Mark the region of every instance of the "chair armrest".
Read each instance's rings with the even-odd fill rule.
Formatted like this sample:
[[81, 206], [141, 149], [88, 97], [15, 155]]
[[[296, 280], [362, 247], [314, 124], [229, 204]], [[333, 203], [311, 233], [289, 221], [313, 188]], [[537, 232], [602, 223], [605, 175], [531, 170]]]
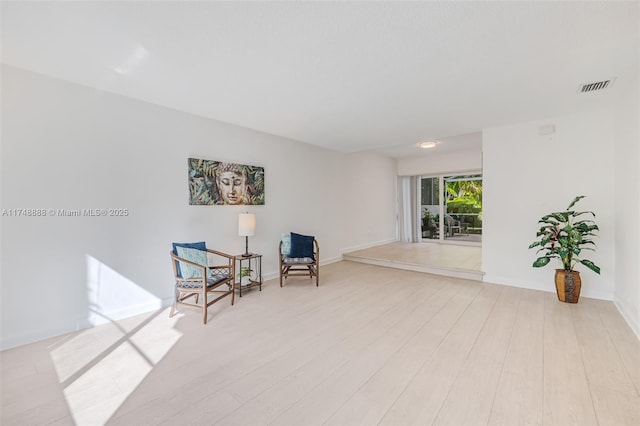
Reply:
[[234, 278], [236, 275], [236, 267], [235, 256], [225, 253], [207, 248], [207, 252], [227, 259], [229, 264], [223, 265], [217, 265], [209, 266], [209, 269], [219, 269], [217, 270], [224, 269], [229, 270], [229, 278]]
[[203, 270], [207, 267], [180, 257], [172, 253], [171, 252], [171, 256], [174, 261], [183, 262], [192, 266], [203, 268]]
[[226, 253], [211, 249], [207, 249], [207, 252], [212, 254], [218, 256], [225, 258], [229, 261], [227, 265], [221, 265], [209, 266], [210, 269], [228, 269], [230, 277], [234, 277], [236, 268], [235, 267], [235, 256]]
[[[203, 277], [206, 277], [207, 273], [206, 272], [207, 266], [204, 266], [188, 260], [180, 257], [171, 252], [170, 254], [172, 259], [174, 260], [174, 267], [175, 269], [175, 262], [183, 262], [190, 265], [201, 269]], [[185, 280], [190, 280], [180, 277], [178, 277], [177, 272], [178, 271], [174, 269], [174, 273], [175, 277], [178, 278]], [[197, 277], [192, 278], [196, 280]]]
[[209, 253], [211, 253], [219, 256], [224, 257], [230, 260], [233, 260], [235, 256], [225, 253], [210, 249], [205, 250]]
[[230, 265], [209, 265], [208, 268], [211, 269], [229, 269], [233, 267]]
[[314, 237], [313, 243], [314, 241], [314, 249], [315, 260], [318, 265], [319, 263], [319, 245], [316, 239]]

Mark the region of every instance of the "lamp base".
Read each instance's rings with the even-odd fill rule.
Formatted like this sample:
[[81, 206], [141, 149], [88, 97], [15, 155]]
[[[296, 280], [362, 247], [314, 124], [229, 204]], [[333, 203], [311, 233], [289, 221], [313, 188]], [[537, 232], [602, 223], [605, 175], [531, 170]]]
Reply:
[[248, 251], [248, 236], [245, 236], [245, 253], [241, 255], [243, 256], [241, 257], [250, 257], [254, 255]]

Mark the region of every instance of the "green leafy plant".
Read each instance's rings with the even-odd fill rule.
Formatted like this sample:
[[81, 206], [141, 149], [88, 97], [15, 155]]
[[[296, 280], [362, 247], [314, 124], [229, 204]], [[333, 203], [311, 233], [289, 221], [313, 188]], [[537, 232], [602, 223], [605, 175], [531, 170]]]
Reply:
[[240, 274], [241, 277], [246, 277], [251, 275], [252, 269], [251, 269], [248, 267], [241, 267]]
[[595, 251], [596, 244], [591, 238], [597, 235], [593, 232], [600, 230], [592, 219], [577, 219], [578, 217], [586, 214], [595, 219], [595, 214], [590, 211], [579, 211], [571, 210], [574, 205], [585, 196], [577, 196], [570, 204], [565, 211], [551, 213], [542, 217], [538, 222], [542, 224], [536, 235], [539, 239], [532, 243], [529, 248], [539, 247], [538, 251], [545, 254], [534, 261], [532, 267], [542, 267], [548, 264], [552, 259], [557, 258], [562, 262], [563, 269], [567, 271], [573, 271], [576, 264], [581, 264], [599, 275], [601, 269], [591, 261], [580, 257], [582, 250]]
[[429, 210], [425, 208], [423, 211], [422, 220], [423, 228], [427, 228], [433, 225], [434, 216], [431, 214]]
[[482, 213], [482, 180], [471, 179], [469, 176], [470, 180], [462, 180], [446, 181], [445, 193], [447, 208], [448, 213]]

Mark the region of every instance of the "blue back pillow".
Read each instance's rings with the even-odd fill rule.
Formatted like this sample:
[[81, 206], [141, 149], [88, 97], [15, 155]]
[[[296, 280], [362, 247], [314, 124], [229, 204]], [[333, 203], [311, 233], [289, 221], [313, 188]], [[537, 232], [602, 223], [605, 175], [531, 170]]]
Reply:
[[291, 232], [291, 244], [290, 257], [295, 258], [302, 258], [306, 257], [314, 259], [314, 245], [313, 247], [314, 236], [309, 236], [298, 234]]
[[[186, 243], [172, 243], [173, 251], [174, 255], [178, 255], [177, 251], [177, 247], [191, 248], [192, 249], [201, 250], [206, 251], [206, 245], [204, 241], [200, 241], [202, 242]], [[182, 277], [182, 271], [181, 271], [179, 262], [176, 262], [177, 268], [178, 277]]]

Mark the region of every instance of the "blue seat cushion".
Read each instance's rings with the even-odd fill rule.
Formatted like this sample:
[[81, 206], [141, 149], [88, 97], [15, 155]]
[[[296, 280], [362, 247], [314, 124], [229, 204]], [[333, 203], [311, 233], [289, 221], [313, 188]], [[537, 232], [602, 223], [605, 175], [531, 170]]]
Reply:
[[288, 257], [295, 258], [310, 258], [314, 259], [314, 236], [310, 236], [298, 234], [291, 232], [291, 249]]
[[282, 260], [284, 264], [298, 264], [302, 265], [307, 264], [312, 264], [316, 261], [311, 257], [297, 258], [288, 257], [286, 257]]
[[[179, 256], [177, 251], [177, 247], [182, 247], [206, 251], [206, 245], [204, 241], [199, 242], [189, 243], [172, 243], [173, 251], [174, 254]], [[176, 262], [177, 264], [177, 269], [178, 277], [183, 277], [182, 272], [180, 266], [180, 262]]]
[[[196, 281], [182, 281], [178, 284], [180, 288], [191, 288], [195, 289], [202, 288], [202, 280]], [[212, 278], [207, 278], [207, 287], [210, 287], [214, 285], [227, 278], [228, 278], [228, 274], [217, 274]]]

